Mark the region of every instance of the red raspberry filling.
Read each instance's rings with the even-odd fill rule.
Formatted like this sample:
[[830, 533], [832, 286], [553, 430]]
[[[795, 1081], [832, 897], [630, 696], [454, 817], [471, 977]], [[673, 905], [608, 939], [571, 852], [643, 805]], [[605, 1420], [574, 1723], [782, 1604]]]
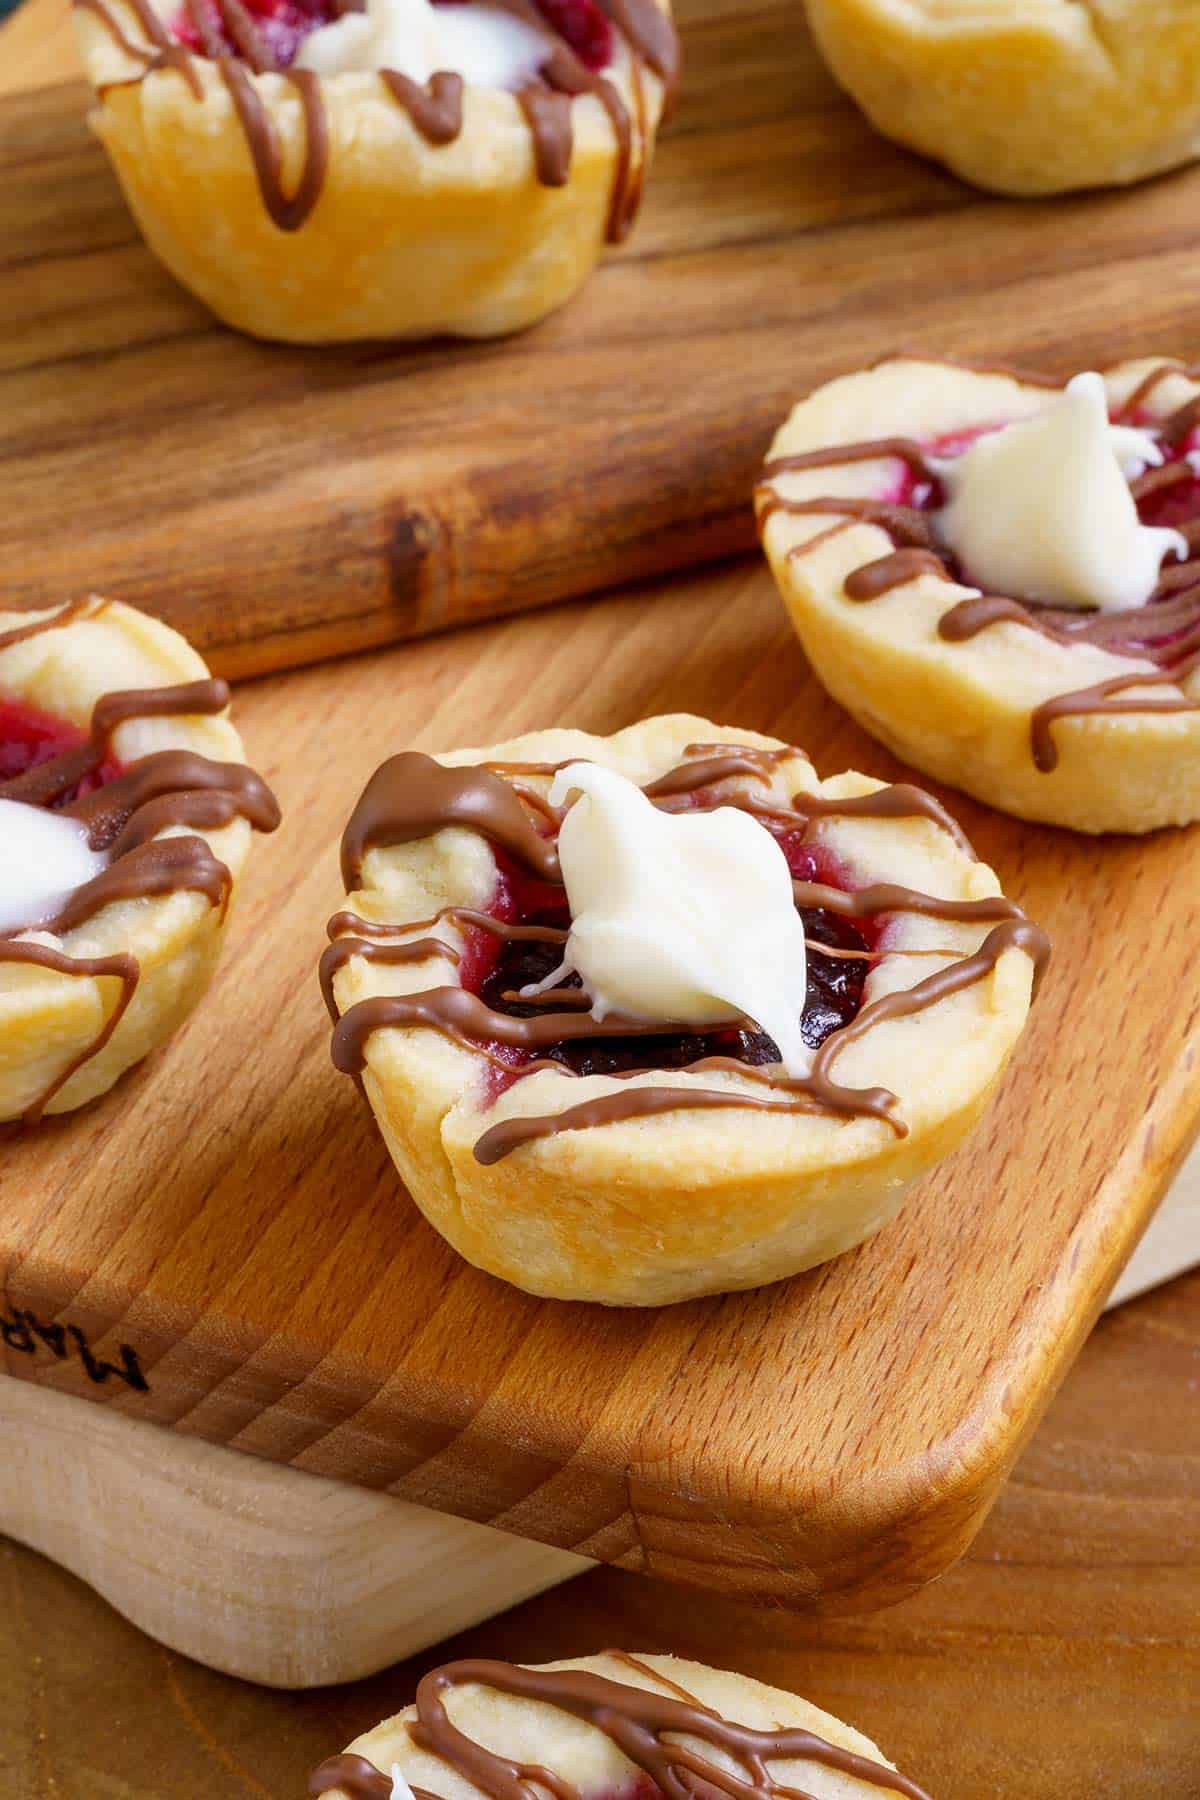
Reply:
[[[285, 68], [291, 65], [303, 40], [315, 29], [332, 21], [336, 16], [334, 8], [324, 0], [241, 0], [253, 19], [264, 42], [280, 66]], [[228, 31], [218, 0], [194, 0], [194, 7], [201, 12], [212, 35], [229, 54], [238, 55], [237, 48]], [[185, 6], [176, 16], [171, 27], [175, 37], [194, 53], [204, 54], [205, 38], [197, 28], [190, 9]]]
[[[667, 1033], [650, 1037], [609, 1037], [555, 1044], [539, 1054], [580, 1076], [678, 1069], [709, 1056], [730, 1057], [754, 1067], [779, 1061], [776, 1044], [764, 1032], [730, 1026], [708, 1033]], [[563, 958], [561, 944], [532, 941], [506, 942], [482, 929], [468, 928], [459, 973], [463, 987], [479, 995], [493, 1010], [515, 1017], [529, 1017], [544, 1009], [503, 997], [545, 979]], [[810, 947], [802, 1029], [805, 1041], [813, 1049], [857, 1015], [869, 965], [863, 958], [826, 955]], [[500, 857], [497, 886], [488, 911], [508, 923], [569, 928], [570, 916], [561, 888], [535, 880]], [[774, 830], [794, 878], [850, 890], [846, 871], [823, 843], [805, 842], [803, 830]], [[871, 949], [880, 934], [873, 920], [851, 921], [823, 908], [801, 910], [809, 943], [860, 952]], [[493, 1063], [488, 1082], [489, 1099], [504, 1091], [532, 1058], [520, 1049], [492, 1043], [488, 1053], [512, 1069], [511, 1077]], [[571, 975], [561, 985], [578, 989], [579, 976]]]
[[537, 0], [538, 7], [547, 21], [590, 71], [602, 70], [612, 60], [613, 36], [610, 20], [594, 0]]
[[[0, 694], [0, 785], [87, 742], [87, 734], [71, 723], [44, 711], [16, 697]], [[104, 785], [120, 773], [121, 765], [108, 757], [54, 804], [59, 807]]]
[[[291, 66], [304, 39], [317, 28], [333, 21], [338, 15], [330, 0], [241, 0], [279, 67]], [[595, 0], [535, 0], [547, 23], [570, 47], [589, 70], [597, 71], [607, 66], [613, 55], [613, 32], [609, 18]], [[219, 0], [192, 0], [192, 6], [184, 6], [175, 16], [171, 28], [175, 38], [196, 54], [205, 54], [205, 40], [218, 42], [226, 53], [237, 56], [238, 49], [228, 29]], [[203, 34], [197, 27], [191, 7], [201, 9], [208, 32]], [[434, 0], [438, 4], [455, 4], [458, 0]]]

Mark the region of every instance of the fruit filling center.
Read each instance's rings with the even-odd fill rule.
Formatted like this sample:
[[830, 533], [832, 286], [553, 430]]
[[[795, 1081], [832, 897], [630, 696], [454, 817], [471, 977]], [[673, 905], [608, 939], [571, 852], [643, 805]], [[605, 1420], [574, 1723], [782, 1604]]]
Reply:
[[[89, 742], [88, 735], [72, 723], [36, 707], [19, 698], [0, 692], [0, 790], [32, 769], [84, 748]], [[57, 794], [50, 804], [54, 811], [67, 806], [80, 796], [104, 786], [121, 772], [121, 765], [109, 755], [99, 761]]]
[[[339, 6], [335, 0], [237, 0], [236, 7], [225, 0], [186, 0], [170, 25], [175, 38], [194, 54], [205, 55], [211, 45], [219, 45], [226, 55], [245, 57], [236, 13], [248, 13], [253, 28], [279, 69], [287, 69], [294, 63], [302, 43], [311, 33], [338, 20], [351, 7]], [[588, 70], [598, 71], [612, 62], [613, 30], [607, 13], [593, 0], [536, 0], [537, 9], [551, 32], [563, 39]], [[434, 5], [450, 7], [460, 0], [434, 0]]]
[[[496, 1044], [486, 1046], [496, 1061], [512, 1067], [514, 1079], [531, 1060], [550, 1060], [581, 1076], [682, 1069], [709, 1057], [730, 1058], [750, 1066], [777, 1064], [781, 1054], [770, 1036], [754, 1027], [729, 1024], [711, 1030], [623, 1036], [618, 1027], [602, 1037], [562, 1041], [533, 1053]], [[807, 984], [801, 1027], [805, 1045], [814, 1050], [857, 1015], [879, 930], [873, 920], [850, 920], [825, 908], [799, 908], [808, 945]], [[522, 990], [546, 979], [563, 958], [562, 941], [506, 940], [473, 926], [465, 931], [465, 949], [458, 973], [462, 984], [497, 1012], [522, 1019], [570, 1007], [569, 1000], [530, 1002], [518, 998]], [[572, 920], [562, 888], [533, 878], [500, 855], [497, 886], [488, 911], [508, 925], [550, 927], [565, 934]], [[773, 830], [794, 879], [850, 890], [845, 869], [824, 845], [805, 841], [803, 829]], [[559, 993], [582, 990], [579, 976], [572, 974], [562, 982]], [[509, 1084], [502, 1074], [493, 1068], [494, 1092]]]

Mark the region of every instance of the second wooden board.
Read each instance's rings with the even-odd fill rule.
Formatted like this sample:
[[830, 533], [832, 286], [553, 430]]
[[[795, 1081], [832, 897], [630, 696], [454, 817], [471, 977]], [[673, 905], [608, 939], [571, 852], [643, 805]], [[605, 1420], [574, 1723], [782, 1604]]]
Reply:
[[257, 848], [216, 988], [174, 1041], [95, 1108], [5, 1145], [0, 1220], [5, 1370], [260, 1456], [361, 1484], [629, 1568], [785, 1604], [857, 1609], [898, 1598], [938, 1573], [966, 1545], [1080, 1341], [1198, 1121], [1200, 831], [1138, 841], [1093, 841], [1024, 826], [950, 796], [981, 852], [1055, 941], [1056, 959], [998, 1100], [968, 1144], [912, 1193], [895, 1221], [862, 1249], [791, 1283], [644, 1314], [537, 1301], [467, 1268], [417, 1216], [352, 1085], [333, 1073], [315, 971], [326, 917], [339, 898], [335, 847], [350, 806], [377, 761], [404, 743], [446, 748], [567, 721], [604, 733], [650, 712], [685, 709], [802, 743], [825, 774], [850, 765], [890, 780], [901, 770], [828, 701], [810, 677], [765, 570], [754, 568], [539, 615], [249, 687], [238, 698], [248, 748], [285, 803], [283, 831]]
[[535, 332], [493, 345], [305, 351], [257, 344], [221, 328], [151, 260], [85, 121], [88, 94], [79, 80], [0, 100], [0, 475], [5, 499], [6, 605], [46, 605], [94, 588], [151, 608], [182, 628], [226, 675], [262, 672], [580, 594], [751, 546], [750, 483], [776, 423], [798, 391], [904, 343], [1029, 359], [1062, 369], [1148, 350], [1192, 350], [1200, 174], [1189, 172], [1131, 193], [1039, 204], [991, 201], [876, 137], [834, 87], [808, 37], [799, 0], [681, 0], [687, 73], [679, 112], [661, 147], [636, 235], [568, 309]]

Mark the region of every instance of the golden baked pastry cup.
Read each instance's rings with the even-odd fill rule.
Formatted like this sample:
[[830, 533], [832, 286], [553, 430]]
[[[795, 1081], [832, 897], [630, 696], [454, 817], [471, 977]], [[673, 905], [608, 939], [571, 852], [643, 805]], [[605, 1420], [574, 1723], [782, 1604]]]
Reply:
[[[148, 245], [176, 278], [224, 321], [256, 337], [300, 343], [423, 338], [443, 334], [482, 339], [527, 328], [567, 301], [586, 280], [604, 248], [620, 161], [613, 125], [599, 98], [585, 93], [572, 101], [574, 145], [567, 184], [547, 187], [538, 180], [531, 130], [514, 93], [465, 87], [462, 131], [449, 144], [428, 143], [376, 74], [356, 72], [318, 79], [330, 154], [315, 208], [297, 229], [283, 230], [271, 219], [232, 96], [214, 61], [191, 57], [191, 79], [178, 67], [151, 69], [123, 51], [95, 11], [75, 9], [77, 38], [97, 102], [91, 116]], [[303, 177], [309, 140], [301, 96], [286, 74], [245, 71], [279, 139], [283, 192], [293, 196]], [[635, 132], [633, 182], [636, 189], [646, 173], [664, 100], [664, 83], [620, 43], [608, 75], [645, 131]], [[125, 0], [103, 0], [129, 41], [148, 44], [136, 12]]]
[[[425, 1026], [377, 1029], [366, 1040], [363, 1079], [367, 1096], [400, 1174], [426, 1217], [468, 1261], [535, 1294], [621, 1305], [661, 1304], [770, 1282], [831, 1258], [867, 1238], [891, 1217], [909, 1185], [958, 1143], [979, 1116], [1020, 1034], [1030, 1002], [1032, 962], [1025, 950], [1009, 947], [979, 981], [916, 1016], [881, 1023], [840, 1054], [836, 1078], [853, 1088], [884, 1087], [897, 1095], [907, 1136], [876, 1118], [731, 1110], [673, 1112], [545, 1137], [485, 1166], [473, 1154], [481, 1134], [506, 1118], [557, 1113], [599, 1095], [645, 1086], [731, 1087], [761, 1098], [763, 1089], [733, 1074], [649, 1072], [621, 1079], [544, 1071], [524, 1076], [493, 1101], [485, 1095], [485, 1056]], [[496, 885], [496, 860], [482, 835], [450, 827], [423, 841], [369, 850], [349, 911], [371, 921], [394, 921], [398, 938], [431, 935], [405, 927], [451, 905], [486, 909]], [[860, 885], [887, 880], [957, 901], [998, 895], [997, 877], [943, 827], [926, 818], [838, 818], [817, 822], [812, 831], [849, 865]], [[437, 759], [446, 765], [594, 759], [644, 784], [679, 764], [692, 743], [779, 747], [774, 740], [683, 714], [650, 719], [606, 739], [567, 729], [535, 733], [489, 749], [460, 751]], [[946, 956], [891, 954], [868, 973], [863, 1004], [978, 950], [990, 927], [901, 914], [889, 930], [896, 951], [946, 949]], [[445, 959], [387, 965], [354, 956], [334, 975], [333, 990], [340, 1013], [376, 995], [413, 993], [458, 980]], [[726, 786], [785, 803], [797, 791], [840, 797], [868, 794], [884, 785], [852, 772], [821, 781], [798, 751], [775, 768], [769, 786], [746, 777]], [[444, 920], [434, 932], [459, 945], [458, 930]]]
[[[805, 653], [822, 683], [865, 729], [913, 767], [1010, 814], [1085, 832], [1139, 833], [1200, 818], [1200, 710], [1061, 717], [1052, 725], [1057, 764], [1039, 769], [1031, 747], [1031, 716], [1044, 702], [1153, 665], [1088, 643], [1061, 644], [1020, 623], [998, 622], [963, 642], [947, 642], [937, 628], [947, 612], [974, 591], [933, 573], [921, 573], [868, 603], [847, 598], [845, 582], [853, 572], [896, 548], [883, 527], [836, 512], [795, 514], [770, 509], [770, 496], [790, 500], [884, 498], [894, 486], [896, 463], [887, 458], [838, 465], [833, 458], [822, 467], [776, 475], [763, 490], [763, 546]], [[767, 461], [897, 435], [927, 441], [985, 424], [1017, 419], [1046, 406], [1047, 388], [1011, 375], [916, 359], [896, 359], [828, 383], [798, 404], [775, 437]], [[1104, 379], [1117, 407], [1158, 368], [1170, 371], [1146, 391], [1144, 413], [1162, 419], [1200, 392], [1200, 384], [1159, 358], [1113, 368]], [[1200, 703], [1200, 670], [1167, 692]]]
[[[229, 873], [231, 886], [223, 904], [214, 905], [203, 893], [183, 890], [116, 901], [60, 936], [45, 930], [27, 930], [0, 937], [0, 1121], [12, 1121], [43, 1111], [50, 1115], [76, 1109], [109, 1090], [122, 1074], [165, 1040], [197, 1004], [211, 978], [224, 934], [230, 899], [246, 860], [252, 826], [240, 815], [218, 829], [186, 828], [189, 836], [201, 837]], [[125, 604], [101, 600], [55, 629], [45, 629], [0, 651], [0, 690], [87, 731], [94, 706], [106, 693], [203, 681], [209, 673], [202, 659], [176, 631]], [[226, 715], [173, 715], [130, 720], [115, 728], [112, 751], [126, 767], [154, 752], [176, 749], [196, 752], [217, 762], [243, 762], [242, 741]], [[3, 959], [7, 942], [42, 944], [73, 958], [132, 956], [138, 965], [138, 982], [114, 1032], [93, 1054], [123, 996], [121, 981], [110, 975], [92, 976]], [[63, 611], [53, 608], [44, 613], [0, 613], [0, 635]]]
[[[893, 1769], [869, 1737], [795, 1694], [742, 1675], [679, 1657], [611, 1651], [534, 1666], [532, 1676], [572, 1671], [708, 1709], [709, 1715], [772, 1738], [784, 1731], [807, 1733], [833, 1751], [829, 1766], [812, 1754], [768, 1758], [773, 1789], [760, 1789], [764, 1799], [778, 1789], [820, 1800], [900, 1800], [901, 1793], [920, 1794]], [[472, 1743], [523, 1767], [550, 1768], [564, 1792], [605, 1797], [631, 1793], [646, 1779], [605, 1731], [545, 1700], [501, 1691], [485, 1684], [487, 1676], [504, 1680], [505, 1664], [450, 1665], [451, 1682], [437, 1694], [451, 1723]], [[415, 1744], [410, 1728], [417, 1721], [417, 1708], [412, 1705], [357, 1737], [343, 1755], [314, 1772], [314, 1789], [336, 1800], [368, 1792], [367, 1788], [326, 1786], [348, 1758], [362, 1758], [384, 1777], [381, 1795], [394, 1765], [413, 1788], [454, 1800], [481, 1800], [484, 1789], [425, 1744]], [[714, 1767], [731, 1772], [722, 1752], [695, 1737], [679, 1738], [681, 1757], [710, 1759]], [[744, 1786], [750, 1779], [740, 1766], [735, 1774]]]
[[983, 188], [1019, 195], [1038, 195], [1094, 186], [1130, 183], [1193, 159], [1200, 148], [1200, 42], [1193, 0], [1107, 0], [1101, 5], [1068, 0], [806, 0], [811, 28], [835, 76], [882, 133], [947, 165], [955, 173]]

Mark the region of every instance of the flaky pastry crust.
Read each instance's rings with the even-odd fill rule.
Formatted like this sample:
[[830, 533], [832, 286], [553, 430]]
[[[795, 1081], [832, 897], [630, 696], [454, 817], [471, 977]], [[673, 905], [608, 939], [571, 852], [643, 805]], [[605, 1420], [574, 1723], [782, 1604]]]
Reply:
[[[866, 604], [846, 597], [845, 581], [853, 572], [894, 550], [893, 539], [881, 525], [837, 513], [770, 511], [770, 498], [806, 502], [823, 498], [886, 498], [895, 486], [897, 464], [888, 457], [839, 465], [832, 456], [821, 467], [776, 474], [763, 489], [763, 546], [806, 654], [824, 685], [861, 725], [912, 766], [1009, 813], [1086, 832], [1143, 832], [1200, 818], [1200, 711], [1061, 717], [1052, 726], [1058, 763], [1039, 769], [1031, 752], [1031, 717], [1045, 702], [1136, 671], [1156, 672], [1152, 663], [1084, 642], [1061, 644], [1020, 623], [997, 622], [966, 641], [948, 642], [937, 631], [943, 618], [972, 591], [935, 573], [921, 573]], [[797, 405], [771, 445], [769, 460], [895, 436], [930, 441], [978, 426], [1026, 417], [1047, 404], [1046, 386], [952, 364], [900, 359], [830, 382]], [[1168, 371], [1146, 393], [1138, 414], [1163, 420], [1200, 392], [1200, 383], [1158, 358], [1120, 365], [1104, 377], [1115, 409], [1157, 370]], [[1170, 686], [1128, 690], [1123, 697], [1200, 699], [1200, 671]]]
[[[840, 1054], [837, 1079], [856, 1088], [884, 1087], [898, 1096], [907, 1136], [877, 1118], [730, 1110], [672, 1112], [551, 1135], [484, 1167], [473, 1153], [482, 1132], [506, 1118], [557, 1113], [602, 1094], [664, 1084], [661, 1071], [621, 1079], [538, 1070], [488, 1100], [483, 1054], [424, 1026], [375, 1030], [365, 1044], [364, 1087], [397, 1166], [421, 1210], [469, 1262], [536, 1294], [622, 1305], [659, 1304], [771, 1282], [839, 1254], [875, 1232], [891, 1216], [908, 1186], [959, 1141], [981, 1112], [1025, 1022], [1031, 991], [1031, 959], [1022, 949], [1006, 948], [984, 978], [915, 1016], [881, 1022]], [[452, 905], [486, 909], [496, 883], [496, 860], [482, 835], [454, 826], [415, 843], [368, 850], [350, 912], [374, 922], [395, 921], [399, 939], [431, 935], [404, 927]], [[1000, 893], [996, 877], [941, 826], [926, 818], [834, 817], [811, 828], [853, 872], [858, 885], [891, 881], [952, 900], [974, 900]], [[650, 719], [605, 739], [569, 729], [538, 732], [489, 749], [459, 751], [437, 759], [446, 765], [594, 759], [644, 784], [679, 764], [692, 743], [779, 747], [775, 740], [682, 714]], [[868, 974], [863, 1003], [916, 982], [980, 947], [988, 927], [904, 913], [888, 929], [889, 954]], [[412, 994], [458, 978], [443, 959], [387, 965], [355, 955], [337, 973], [333, 987], [340, 1012], [379, 994]], [[736, 777], [724, 789], [786, 804], [797, 791], [839, 797], [872, 793], [883, 785], [851, 772], [822, 782], [798, 750], [774, 768], [769, 785]], [[672, 1072], [669, 1085], [721, 1086], [761, 1097], [763, 1090], [736, 1074]], [[433, 931], [455, 946], [463, 940], [445, 919]], [[898, 952], [945, 948], [945, 958]], [[521, 777], [546, 791], [547, 777]]]
[[[839, 1768], [824, 1767], [809, 1758], [772, 1760], [769, 1774], [778, 1787], [825, 1800], [899, 1800], [898, 1790], [884, 1784], [892, 1766], [868, 1737], [800, 1697], [745, 1676], [674, 1656], [608, 1652], [536, 1666], [547, 1671], [586, 1671], [616, 1683], [676, 1698], [688, 1697], [724, 1719], [769, 1734], [788, 1728], [808, 1733], [873, 1765], [880, 1778], [869, 1782]], [[507, 1694], [473, 1682], [453, 1687], [443, 1697], [449, 1719], [468, 1739], [523, 1767], [547, 1767], [580, 1795], [611, 1796], [636, 1792], [640, 1773], [607, 1734], [543, 1701]], [[408, 1729], [417, 1717], [412, 1705], [356, 1738], [347, 1749], [387, 1775], [396, 1764], [411, 1787], [451, 1800], [481, 1800], [482, 1790], [451, 1764], [415, 1744]], [[350, 1800], [344, 1788], [328, 1788], [332, 1800]], [[713, 1753], [697, 1741], [694, 1747], [702, 1756]]]
[[[231, 94], [212, 60], [194, 56], [188, 76], [176, 66], [153, 70], [124, 52], [95, 11], [76, 8], [76, 30], [86, 70], [98, 99], [90, 121], [106, 148], [148, 245], [173, 274], [226, 322], [257, 337], [303, 343], [456, 335], [470, 338], [498, 336], [531, 325], [564, 303], [584, 283], [604, 248], [619, 154], [612, 123], [599, 98], [585, 93], [572, 101], [574, 144], [567, 184], [549, 187], [538, 181], [530, 129], [514, 93], [466, 87], [461, 132], [449, 143], [429, 143], [374, 73], [350, 73], [320, 78], [319, 89], [328, 141], [328, 161], [314, 209], [296, 229], [280, 230], [265, 207], [248, 142]], [[300, 95], [285, 74], [245, 72], [280, 143], [283, 191], [294, 195], [301, 184], [311, 144]], [[620, 44], [608, 75], [645, 131], [633, 149], [640, 186], [663, 107], [663, 82]], [[129, 0], [103, 0], [125, 36], [136, 44], [147, 40]]]
[[[34, 930], [17, 933], [11, 941], [46, 945], [73, 958], [132, 956], [138, 965], [136, 988], [114, 1032], [97, 1052], [91, 1053], [123, 995], [119, 980], [5, 960], [0, 938], [0, 1122], [25, 1118], [47, 1092], [46, 1113], [69, 1112], [106, 1092], [124, 1072], [164, 1041], [194, 1007], [210, 980], [222, 941], [228, 904], [214, 905], [203, 893], [182, 890], [114, 902], [62, 935]], [[102, 601], [89, 613], [0, 650], [0, 690], [87, 730], [95, 702], [114, 691], [169, 686], [206, 679], [209, 671], [200, 657], [176, 631], [127, 605]], [[242, 742], [227, 716], [176, 715], [128, 720], [112, 736], [112, 752], [127, 766], [154, 752], [186, 749], [220, 762], [244, 761]], [[188, 828], [188, 835], [202, 837], [236, 883], [247, 857], [251, 828], [244, 817], [236, 817], [219, 829]], [[0, 634], [54, 616], [59, 608], [43, 613], [0, 613]], [[61, 1074], [77, 1062], [79, 1066], [60, 1087]]]
[[953, 171], [983, 188], [1032, 196], [1091, 186], [1129, 183], [1190, 161], [1200, 149], [1200, 38], [1191, 0], [931, 0], [808, 0], [808, 15], [818, 42], [835, 75], [881, 132], [948, 165]]

